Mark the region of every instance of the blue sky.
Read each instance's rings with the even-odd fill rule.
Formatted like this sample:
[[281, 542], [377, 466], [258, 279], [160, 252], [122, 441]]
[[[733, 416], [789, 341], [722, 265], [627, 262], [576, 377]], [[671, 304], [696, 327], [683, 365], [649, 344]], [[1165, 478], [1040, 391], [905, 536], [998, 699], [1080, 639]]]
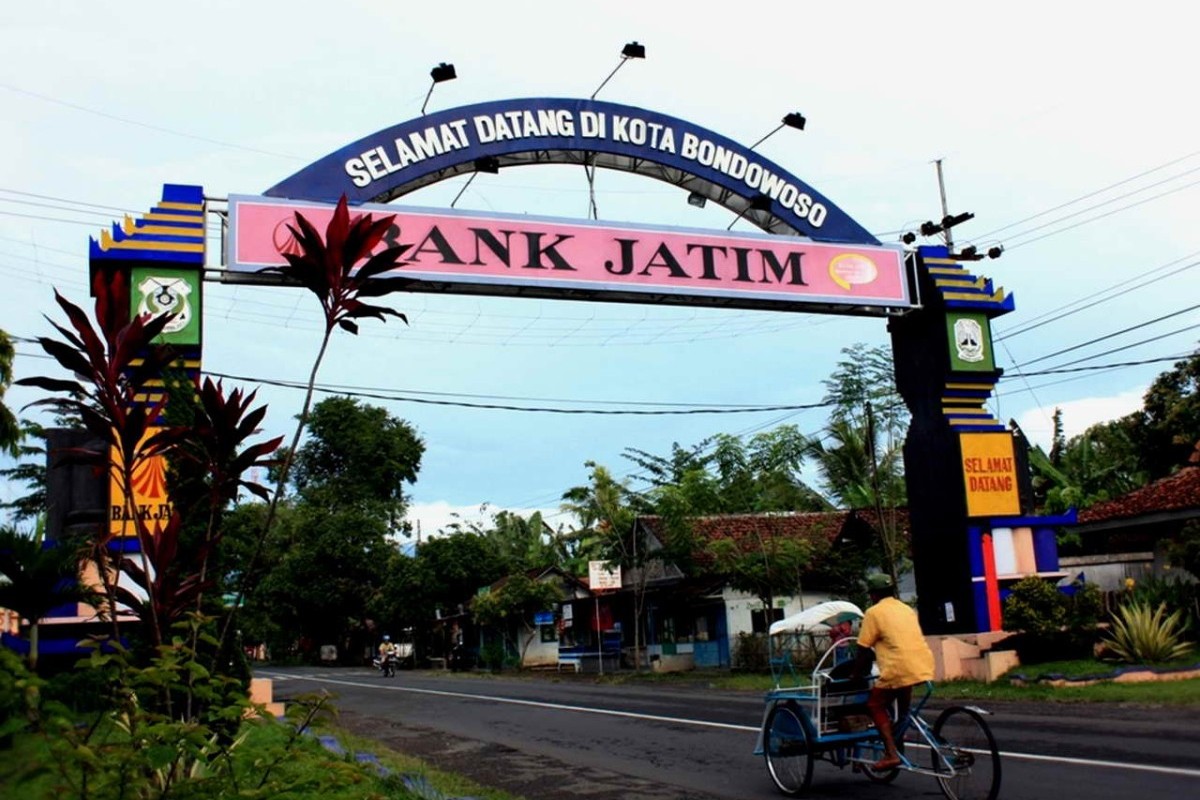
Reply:
[[[1009, 371], [993, 409], [1045, 442], [1054, 407], [1063, 407], [1069, 433], [1136, 408], [1147, 385], [1170, 362], [1028, 378], [1020, 376], [1114, 349], [1077, 367], [1181, 356], [1196, 346], [1198, 257], [1193, 221], [1200, 167], [1200, 111], [1181, 88], [1191, 74], [1197, 12], [1177, 3], [1145, 2], [1133, 14], [1085, 16], [1044, 3], [1009, 2], [984, 11], [956, 3], [861, 3], [843, 7], [766, 2], [749, 5], [518, 2], [441, 4], [268, 2], [179, 5], [135, 1], [112, 6], [86, 2], [5, 3], [0, 19], [0, 325], [18, 337], [47, 334], [54, 289], [85, 303], [87, 239], [124, 213], [141, 214], [158, 199], [162, 183], [198, 183], [213, 197], [261, 192], [301, 167], [369, 133], [419, 115], [436, 63], [454, 62], [459, 78], [434, 90], [430, 110], [514, 97], [589, 97], [616, 65], [624, 42], [645, 43], [648, 58], [626, 64], [597, 97], [685, 119], [748, 145], [763, 137], [791, 110], [808, 117], [806, 131], [780, 130], [757, 150], [818, 189], [885, 242], [941, 213], [933, 160], [943, 160], [951, 210], [977, 216], [955, 230], [956, 240], [1007, 246], [1004, 257], [975, 266], [1016, 295], [1017, 312], [996, 322], [997, 336], [1045, 323], [997, 343], [1000, 365]], [[360, 337], [337, 336], [319, 382], [460, 403], [627, 409], [634, 404], [800, 404], [817, 402], [842, 346], [887, 342], [881, 319], [430, 295], [394, 295], [391, 302], [411, 323], [366, 324]], [[815, 434], [827, 423], [824, 411], [658, 417], [545, 414], [372, 400], [415, 425], [429, 448], [413, 494], [415, 518], [431, 533], [454, 511], [476, 517], [478, 507], [555, 510], [563, 490], [585, 481], [587, 459], [630, 475], [625, 446], [661, 453], [720, 432], [745, 434], [788, 422]], [[216, 373], [289, 381], [304, 380], [319, 340], [313, 298], [294, 290], [208, 285], [206, 289], [205, 368]], [[538, 166], [477, 177], [456, 208], [584, 219], [588, 214], [588, 185], [580, 168]], [[725, 230], [733, 215], [714, 205], [696, 210], [675, 188], [644, 178], [601, 171], [595, 183], [599, 219]], [[296, 392], [263, 385], [270, 434], [289, 431], [303, 397]], [[460, 177], [403, 198], [413, 205], [447, 207], [464, 186]], [[16, 375], [44, 374], [53, 366], [22, 343]], [[1060, 356], [1042, 357], [1176, 311], [1171, 318]], [[17, 408], [37, 396], [18, 387], [6, 399]], [[18, 489], [0, 484], [0, 499]]]

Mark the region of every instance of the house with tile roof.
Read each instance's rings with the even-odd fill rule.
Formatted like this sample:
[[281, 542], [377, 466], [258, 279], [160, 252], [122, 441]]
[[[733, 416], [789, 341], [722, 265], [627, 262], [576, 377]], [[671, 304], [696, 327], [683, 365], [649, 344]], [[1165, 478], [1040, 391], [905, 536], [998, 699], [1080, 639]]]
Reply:
[[1138, 579], [1152, 575], [1164, 576], [1180, 572], [1171, 567], [1166, 551], [1168, 543], [1177, 537], [1186, 523], [1200, 518], [1200, 444], [1188, 465], [1173, 474], [1114, 499], [1094, 505], [1080, 512], [1074, 530], [1080, 535], [1080, 554], [1061, 556], [1060, 565], [1074, 574], [1083, 572], [1088, 581], [1110, 590], [1120, 588], [1126, 578]]
[[[859, 585], [865, 562], [870, 561], [878, 540], [878, 517], [871, 511], [837, 511], [720, 515], [690, 519], [693, 559], [686, 565], [651, 558], [643, 569], [628, 570], [621, 594], [610, 598], [614, 622], [619, 627], [626, 650], [634, 645], [634, 619], [640, 620], [646, 661], [661, 668], [726, 667], [733, 665], [739, 634], [765, 633], [771, 622], [831, 598], [844, 598], [861, 589]], [[733, 540], [740, 547], [768, 546], [781, 538], [806, 543], [812, 556], [807, 567], [797, 575], [795, 591], [775, 598], [771, 609], [757, 596], [734, 589], [713, 562], [711, 543], [723, 539]], [[664, 552], [672, 536], [665, 521], [658, 516], [641, 516], [635, 522], [634, 538], [644, 542], [649, 552]], [[899, 531], [905, 544], [908, 539], [908, 519], [905, 510], [884, 511], [885, 522]]]

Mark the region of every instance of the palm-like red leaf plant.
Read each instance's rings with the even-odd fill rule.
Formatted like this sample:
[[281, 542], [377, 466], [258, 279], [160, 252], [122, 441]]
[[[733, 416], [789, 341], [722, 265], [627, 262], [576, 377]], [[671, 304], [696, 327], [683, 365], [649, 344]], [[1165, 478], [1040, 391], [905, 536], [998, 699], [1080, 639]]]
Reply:
[[[374, 298], [407, 288], [410, 282], [400, 278], [381, 278], [384, 273], [403, 265], [402, 257], [409, 245], [386, 248], [374, 254], [394, 220], [394, 214], [376, 219], [372, 214], [350, 215], [347, 198], [343, 193], [323, 236], [300, 212], [295, 214], [295, 225], [288, 226], [300, 252], [282, 254], [288, 263], [261, 271], [281, 275], [303, 286], [315, 295], [322, 307], [325, 325], [321, 343], [310, 372], [304, 402], [290, 446], [286, 451], [261, 535], [244, 576], [249, 576], [262, 552], [287, 481], [297, 447], [308, 420], [317, 376], [333, 332], [339, 327], [353, 334], [358, 334], [357, 320], [371, 317], [383, 321], [390, 315], [408, 323], [404, 315], [388, 307], [363, 302], [360, 298]], [[234, 602], [235, 612], [245, 592], [244, 578]], [[223, 641], [233, 617], [231, 613], [222, 635]]]
[[[151, 437], [146, 443], [147, 449], [170, 452], [177, 479], [171, 489], [177, 514], [180, 510], [207, 514], [203, 545], [199, 555], [198, 578], [202, 583], [207, 580], [208, 558], [222, 537], [217, 521], [221, 512], [243, 488], [264, 500], [269, 500], [269, 493], [264, 487], [243, 477], [254, 467], [268, 468], [276, 463], [271, 456], [278, 448], [284, 436], [252, 444], [246, 442], [258, 432], [267, 410], [266, 405], [251, 409], [257, 392], [245, 393], [239, 388], [226, 395], [222, 382], [206, 378], [195, 394], [190, 383], [185, 389], [189, 395], [178, 399], [187, 401], [190, 411], [185, 424], [170, 427]], [[173, 394], [172, 405], [177, 399]]]
[[[50, 406], [63, 416], [77, 416], [92, 434], [116, 451], [120, 466], [118, 477], [128, 503], [132, 503], [134, 470], [155, 452], [141, 444], [161, 408], [136, 401], [151, 378], [157, 378], [174, 357], [172, 349], [152, 344], [172, 318], [171, 314], [155, 318], [136, 316], [126, 322], [125, 304], [129, 301], [127, 278], [120, 272], [108, 274], [98, 270], [94, 278], [96, 330], [84, 311], [55, 292], [56, 300], [68, 319], [70, 327], [50, 321], [65, 341], [44, 337], [37, 339], [44, 350], [77, 379], [34, 377], [19, 380], [18, 384], [38, 387], [61, 395], [29, 404]], [[115, 627], [115, 571], [108, 568], [107, 542], [110, 537], [106, 529], [94, 544]], [[109, 452], [79, 451], [63, 455], [100, 464], [109, 463]], [[130, 513], [144, 553], [149, 531], [138, 513]], [[149, 610], [153, 619], [157, 612], [152, 601]]]

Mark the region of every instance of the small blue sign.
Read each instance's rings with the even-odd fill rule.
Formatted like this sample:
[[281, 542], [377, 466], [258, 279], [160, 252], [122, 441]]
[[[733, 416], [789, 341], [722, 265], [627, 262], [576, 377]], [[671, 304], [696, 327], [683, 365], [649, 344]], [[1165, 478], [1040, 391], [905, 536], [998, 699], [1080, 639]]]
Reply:
[[553, 612], [547, 611], [535, 613], [534, 619], [535, 625], [550, 625], [554, 624], [555, 616]]

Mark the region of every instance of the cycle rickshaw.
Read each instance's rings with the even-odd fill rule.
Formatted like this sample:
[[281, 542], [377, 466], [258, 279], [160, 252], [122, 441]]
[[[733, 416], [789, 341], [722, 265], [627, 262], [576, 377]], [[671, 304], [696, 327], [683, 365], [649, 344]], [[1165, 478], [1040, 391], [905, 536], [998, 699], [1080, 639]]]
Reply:
[[841, 768], [850, 766], [874, 783], [890, 783], [902, 772], [932, 776], [949, 800], [995, 800], [1000, 789], [1001, 765], [997, 744], [984, 718], [987, 712], [976, 707], [953, 706], [942, 711], [930, 725], [921, 713], [933, 690], [932, 682], [916, 689], [908, 714], [894, 723], [894, 736], [900, 750], [901, 766], [880, 771], [871, 766], [883, 756], [884, 748], [865, 706], [873, 678], [850, 680], [856, 645], [853, 638], [864, 613], [852, 603], [832, 600], [772, 624], [769, 631], [770, 659], [775, 686], [765, 696], [765, 711], [755, 754], [764, 756], [766, 767], [776, 787], [787, 796], [800, 796], [810, 787], [814, 762], [825, 761]]

